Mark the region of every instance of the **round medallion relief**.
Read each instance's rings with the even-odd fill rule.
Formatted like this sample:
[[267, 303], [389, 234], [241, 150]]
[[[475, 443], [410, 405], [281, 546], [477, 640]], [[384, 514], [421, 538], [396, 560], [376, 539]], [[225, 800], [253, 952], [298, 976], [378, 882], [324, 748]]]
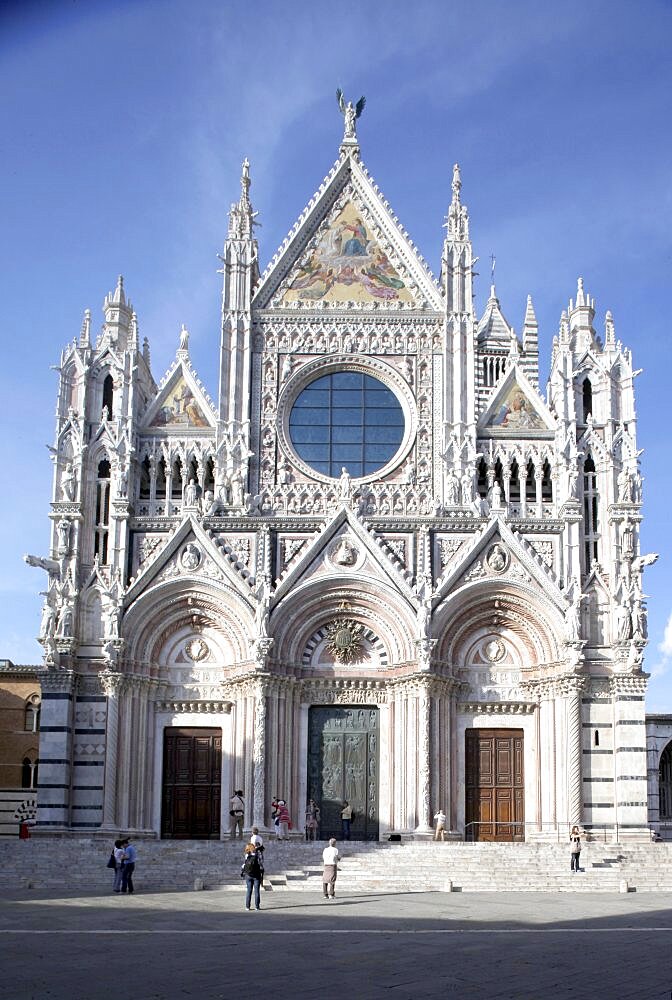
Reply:
[[198, 545], [190, 541], [183, 549], [180, 558], [181, 565], [185, 570], [190, 571], [195, 570], [200, 564], [202, 560], [202, 553]]
[[509, 556], [507, 550], [499, 543], [495, 543], [489, 549], [486, 556], [486, 562], [490, 570], [495, 573], [501, 573], [505, 571], [509, 564]]
[[486, 641], [482, 649], [483, 654], [486, 659], [491, 662], [498, 662], [504, 657], [506, 650], [503, 642], [499, 639], [493, 637]]
[[207, 643], [203, 638], [199, 636], [188, 641], [185, 647], [185, 651], [187, 655], [192, 661], [199, 662], [206, 658], [209, 652], [209, 647]]

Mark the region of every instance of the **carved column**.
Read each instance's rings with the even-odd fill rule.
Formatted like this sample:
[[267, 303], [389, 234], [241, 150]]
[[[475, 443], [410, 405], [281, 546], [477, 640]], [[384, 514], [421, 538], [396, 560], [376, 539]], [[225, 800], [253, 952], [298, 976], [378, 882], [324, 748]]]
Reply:
[[266, 709], [268, 685], [262, 681], [257, 684], [254, 717], [253, 766], [253, 825], [261, 829], [265, 826], [264, 815], [266, 794], [265, 773], [266, 747]]
[[107, 699], [106, 714], [106, 743], [104, 773], [104, 790], [102, 828], [107, 829], [117, 829], [117, 814], [116, 810], [117, 800], [118, 749], [119, 737], [119, 700], [124, 684], [124, 675], [104, 669], [99, 676], [102, 689]]
[[137, 726], [137, 752], [135, 756], [135, 808], [134, 827], [143, 829], [148, 826], [145, 814], [145, 800], [147, 788], [147, 760], [148, 738], [147, 730], [148, 714], [148, 693], [151, 682], [147, 678], [143, 678], [138, 681], [137, 711], [138, 715]]
[[567, 681], [567, 737], [568, 757], [567, 772], [568, 786], [568, 822], [572, 825], [581, 823], [582, 817], [582, 740], [581, 717], [581, 694], [583, 683], [582, 677]]
[[417, 741], [418, 777], [418, 821], [415, 832], [426, 833], [432, 831], [431, 820], [432, 816], [431, 809], [430, 778], [431, 756], [431, 703], [428, 684], [424, 684], [419, 690], [417, 699], [418, 717]]
[[117, 819], [121, 828], [128, 828], [130, 821], [130, 809], [131, 775], [133, 751], [132, 742], [133, 702], [134, 677], [127, 677], [119, 697], [120, 707], [119, 735], [117, 803]]

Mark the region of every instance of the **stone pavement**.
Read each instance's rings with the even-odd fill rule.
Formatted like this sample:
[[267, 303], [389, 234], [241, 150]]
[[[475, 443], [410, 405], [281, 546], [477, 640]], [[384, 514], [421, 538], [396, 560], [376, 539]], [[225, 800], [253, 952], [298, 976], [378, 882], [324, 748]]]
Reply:
[[229, 997], [326, 998], [458, 998], [468, 1000], [672, 1000], [672, 903], [668, 894], [578, 895], [531, 893], [484, 893], [344, 894], [329, 902], [302, 894], [263, 894], [261, 912], [243, 910], [243, 891], [142, 894], [142, 873], [137, 871], [138, 892], [133, 897], [31, 892], [0, 900], [0, 996], [5, 1000], [104, 1000], [222, 1000]]

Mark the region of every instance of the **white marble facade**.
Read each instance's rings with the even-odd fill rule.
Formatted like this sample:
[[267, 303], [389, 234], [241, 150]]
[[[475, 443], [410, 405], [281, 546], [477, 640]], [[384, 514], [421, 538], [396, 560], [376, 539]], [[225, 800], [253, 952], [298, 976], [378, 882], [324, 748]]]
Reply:
[[[49, 557], [26, 557], [49, 575], [39, 638], [44, 649], [39, 825], [46, 830], [122, 829], [161, 834], [165, 728], [221, 730], [221, 836], [228, 835], [228, 800], [236, 787], [245, 789], [248, 822], [268, 827], [271, 795], [284, 795], [300, 825], [307, 796], [308, 713], [313, 706], [378, 707], [380, 765], [375, 810], [379, 833], [427, 833], [440, 806], [459, 837], [467, 821], [466, 735], [473, 729], [521, 732], [525, 836], [555, 836], [573, 821], [638, 837], [647, 827], [647, 769], [642, 659], [647, 633], [641, 570], [656, 557], [640, 553], [641, 490], [631, 352], [617, 338], [610, 312], [596, 333], [594, 302], [580, 280], [553, 339], [547, 392], [540, 392], [537, 324], [531, 299], [524, 305], [520, 338], [504, 316], [494, 286], [480, 316], [474, 302], [472, 248], [459, 168], [453, 171], [440, 273], [434, 277], [362, 164], [352, 108], [338, 159], [262, 275], [259, 271], [247, 162], [224, 245], [219, 397], [211, 399], [190, 363], [188, 331], [182, 329], [174, 362], [158, 384], [122, 279], [104, 301], [104, 323], [94, 336], [88, 309], [78, 338], [62, 352], [53, 460], [52, 539]], [[318, 379], [342, 373], [367, 379], [399, 416], [389, 455], [374, 447], [355, 468], [320, 465], [318, 445], [302, 447], [294, 424], [300, 394]]]

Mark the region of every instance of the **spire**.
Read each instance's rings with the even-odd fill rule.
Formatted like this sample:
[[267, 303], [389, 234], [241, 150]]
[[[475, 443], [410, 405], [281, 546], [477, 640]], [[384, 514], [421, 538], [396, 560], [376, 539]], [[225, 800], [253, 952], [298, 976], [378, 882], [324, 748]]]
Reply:
[[124, 291], [124, 282], [123, 275], [120, 274], [117, 280], [117, 284], [114, 292], [111, 297], [111, 302], [115, 304], [124, 305], [126, 304], [126, 299]]
[[607, 310], [605, 318], [605, 348], [615, 348], [616, 344], [615, 333], [615, 329], [613, 320], [613, 316], [610, 310]]
[[133, 310], [131, 317], [130, 327], [129, 344], [130, 349], [136, 353], [139, 349], [139, 327], [136, 313]]
[[85, 309], [83, 319], [80, 335], [79, 344], [80, 348], [85, 349], [91, 347], [90, 337], [91, 313], [89, 309]]
[[148, 338], [144, 336], [143, 342], [143, 346], [142, 350], [143, 358], [146, 364], [148, 369], [151, 368], [151, 364], [150, 347]]
[[249, 167], [249, 161], [246, 157], [242, 163], [241, 178], [241, 195], [238, 203], [231, 205], [229, 216], [229, 225], [228, 238], [237, 239], [251, 239], [255, 222], [256, 214], [253, 210], [249, 195], [251, 183]]
[[584, 351], [595, 345], [595, 333], [592, 325], [595, 313], [595, 301], [585, 293], [583, 278], [579, 277], [577, 281], [576, 303], [569, 302], [569, 320], [570, 330], [575, 339], [575, 349], [579, 352]]
[[447, 231], [447, 241], [459, 241], [463, 242], [469, 240], [469, 222], [467, 208], [461, 202], [461, 190], [462, 184], [459, 164], [456, 163], [453, 168], [453, 174], [451, 186], [452, 190], [452, 198], [445, 224]]
[[176, 356], [179, 359], [189, 360], [189, 332], [183, 323], [182, 323], [180, 334], [179, 347]]
[[532, 384], [538, 387], [538, 326], [531, 295], [528, 295], [522, 333], [523, 367]]

